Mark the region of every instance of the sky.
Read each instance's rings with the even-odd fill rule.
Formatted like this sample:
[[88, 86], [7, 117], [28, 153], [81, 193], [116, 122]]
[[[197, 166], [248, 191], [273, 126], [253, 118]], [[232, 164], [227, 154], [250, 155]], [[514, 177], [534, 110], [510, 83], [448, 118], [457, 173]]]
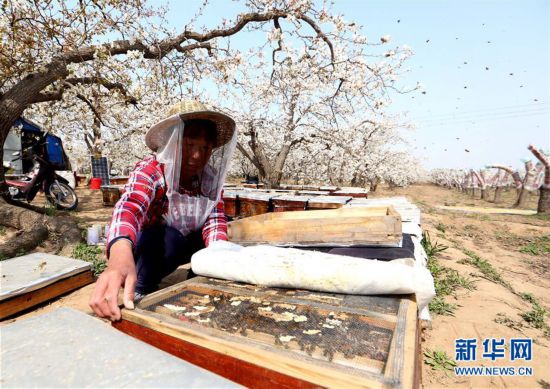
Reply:
[[[389, 112], [404, 114], [415, 130], [405, 132], [412, 153], [421, 159], [425, 168], [481, 168], [488, 164], [503, 164], [519, 168], [523, 166], [522, 158], [533, 158], [526, 147], [531, 143], [541, 149], [550, 150], [550, 0], [446, 1], [388, 0], [336, 0], [332, 10], [342, 14], [347, 21], [353, 21], [362, 26], [362, 33], [373, 42], [379, 42], [380, 36], [391, 35], [391, 44], [387, 47], [409, 45], [415, 54], [407, 63], [408, 72], [401, 77], [400, 84], [404, 88], [421, 83], [422, 91], [405, 94], [393, 93]], [[232, 19], [240, 10], [239, 5], [229, 0], [211, 0], [204, 15], [195, 24], [214, 27], [224, 18]], [[169, 23], [177, 29], [191, 17], [201, 4], [203, 0], [170, 1], [154, 0], [152, 4], [166, 4], [169, 8]], [[244, 43], [251, 38], [244, 32], [231, 39], [235, 44]]]

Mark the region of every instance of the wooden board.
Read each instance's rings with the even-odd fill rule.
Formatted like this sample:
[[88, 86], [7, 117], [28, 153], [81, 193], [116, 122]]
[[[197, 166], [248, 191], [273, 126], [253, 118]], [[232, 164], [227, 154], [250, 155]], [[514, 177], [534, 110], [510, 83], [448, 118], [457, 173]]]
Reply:
[[35, 253], [6, 260], [0, 262], [0, 319], [6, 318], [36, 305], [93, 282], [90, 264], [84, 261], [43, 253]]
[[323, 195], [325, 196], [312, 197], [308, 203], [308, 209], [336, 209], [341, 208], [348, 202], [353, 198], [349, 197], [341, 196]]
[[214, 372], [244, 385], [253, 387], [262, 386], [304, 387], [315, 386], [338, 387], [412, 387], [415, 383], [415, 355], [418, 351], [417, 336], [416, 303], [407, 296], [355, 296], [261, 287], [220, 280], [197, 277], [151, 295], [144, 299], [134, 311], [123, 310], [123, 321], [114, 325], [119, 329]]
[[114, 388], [128, 387], [132, 388], [149, 387], [194, 387], [218, 388], [237, 387], [238, 385], [230, 381], [175, 357], [113, 329], [109, 324], [81, 312], [68, 308], [62, 308], [57, 310], [8, 324], [2, 327], [2, 343], [0, 358], [2, 362], [1, 386], [8, 388], [42, 387], [61, 388], [107, 387]]
[[231, 222], [228, 227], [228, 236], [230, 241], [244, 245], [259, 244], [264, 243], [285, 246], [350, 246], [381, 245], [395, 247], [399, 245], [402, 237], [400, 215], [391, 207], [368, 207], [363, 208], [343, 208], [339, 209], [272, 213], [251, 217]]
[[421, 224], [421, 211], [417, 206], [404, 197], [389, 197], [387, 198], [378, 198], [372, 199], [358, 198], [354, 198], [346, 204], [346, 207], [357, 207], [380, 206], [393, 206], [396, 211], [401, 215], [402, 221], [411, 222], [418, 224]]

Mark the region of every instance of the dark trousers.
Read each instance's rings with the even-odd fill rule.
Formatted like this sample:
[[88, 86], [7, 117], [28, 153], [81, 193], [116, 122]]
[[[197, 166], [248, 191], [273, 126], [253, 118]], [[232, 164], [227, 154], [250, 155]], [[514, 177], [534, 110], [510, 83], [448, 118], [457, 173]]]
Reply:
[[178, 266], [190, 262], [192, 254], [205, 247], [200, 230], [192, 233], [184, 237], [178, 230], [164, 225], [158, 225], [143, 230], [138, 236], [136, 247], [134, 252], [134, 256], [136, 263], [137, 277], [136, 292], [142, 294], [148, 294], [157, 290], [161, 279], [176, 270]]

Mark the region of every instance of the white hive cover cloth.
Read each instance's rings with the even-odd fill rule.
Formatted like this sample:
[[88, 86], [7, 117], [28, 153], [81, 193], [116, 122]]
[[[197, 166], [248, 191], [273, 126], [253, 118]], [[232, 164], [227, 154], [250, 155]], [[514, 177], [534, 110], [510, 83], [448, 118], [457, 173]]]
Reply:
[[218, 278], [271, 287], [295, 288], [337, 293], [365, 295], [400, 294], [408, 294], [415, 293], [421, 319], [429, 319], [427, 306], [435, 295], [433, 278], [430, 272], [417, 261], [408, 260], [378, 261], [289, 248], [282, 248], [265, 245], [243, 247], [229, 242], [213, 242], [209, 247], [194, 254], [192, 258], [192, 268], [195, 273], [204, 276]]

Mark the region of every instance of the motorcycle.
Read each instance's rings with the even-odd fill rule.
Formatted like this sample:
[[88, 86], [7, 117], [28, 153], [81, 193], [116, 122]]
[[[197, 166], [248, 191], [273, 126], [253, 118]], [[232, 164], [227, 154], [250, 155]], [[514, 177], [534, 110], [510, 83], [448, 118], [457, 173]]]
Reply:
[[77, 208], [78, 200], [76, 193], [70, 185], [68, 180], [60, 176], [55, 172], [55, 168], [44, 156], [44, 147], [39, 147], [45, 145], [39, 142], [26, 148], [20, 152], [15, 152], [11, 155], [17, 157], [10, 162], [12, 162], [22, 159], [32, 159], [34, 162], [34, 166], [31, 172], [25, 177], [19, 180], [6, 180], [9, 192], [9, 197], [14, 200], [32, 202], [38, 192], [42, 191], [50, 204], [55, 205], [57, 209], [68, 210], [73, 210]]

